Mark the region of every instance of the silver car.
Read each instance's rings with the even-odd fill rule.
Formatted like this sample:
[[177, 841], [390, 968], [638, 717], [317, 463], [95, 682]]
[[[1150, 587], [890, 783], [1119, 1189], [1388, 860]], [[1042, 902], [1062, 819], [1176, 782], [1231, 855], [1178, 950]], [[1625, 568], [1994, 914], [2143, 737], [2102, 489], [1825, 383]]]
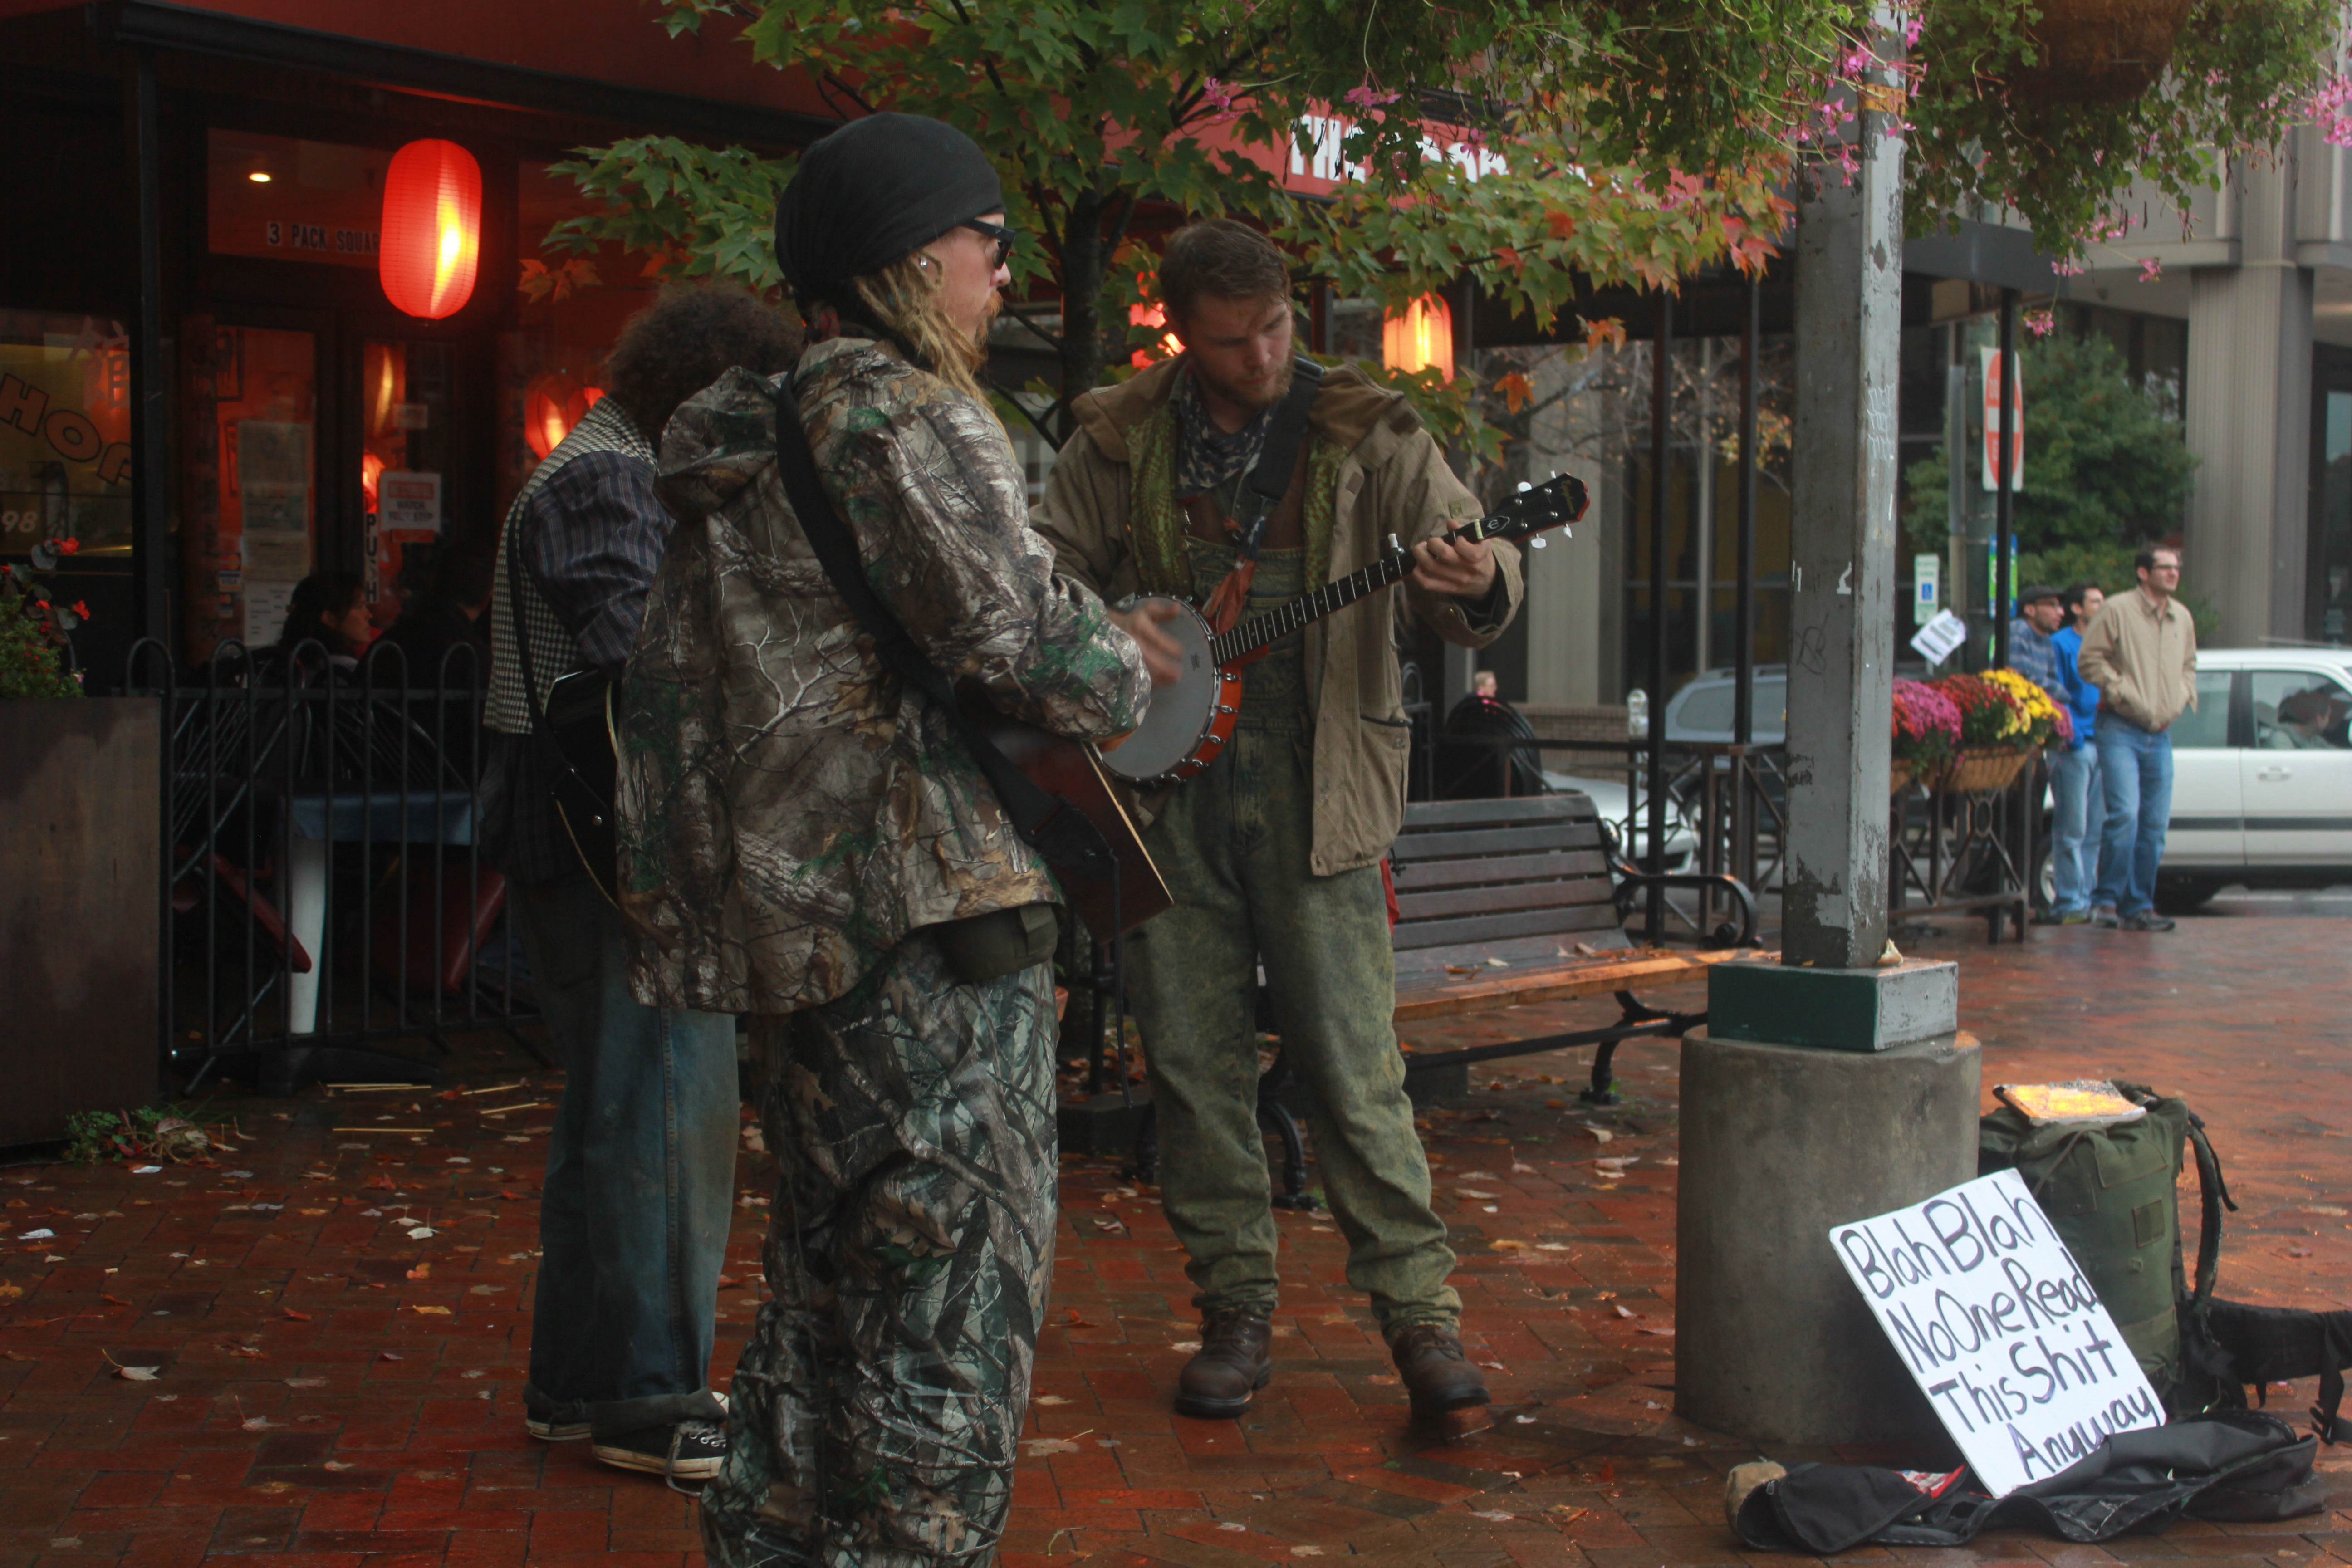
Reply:
[[2352, 742], [2346, 730], [2352, 714], [2352, 647], [2200, 649], [2197, 708], [2171, 725], [2175, 776], [2167, 840], [2159, 874], [2158, 901], [2170, 909], [2195, 907], [2227, 884], [2263, 888], [2311, 888], [2352, 881]]

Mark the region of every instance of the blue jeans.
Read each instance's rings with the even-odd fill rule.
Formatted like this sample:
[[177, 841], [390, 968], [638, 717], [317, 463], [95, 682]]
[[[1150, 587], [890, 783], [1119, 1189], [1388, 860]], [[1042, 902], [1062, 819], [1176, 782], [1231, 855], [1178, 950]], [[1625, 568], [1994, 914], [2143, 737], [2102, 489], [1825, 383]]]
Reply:
[[717, 1286], [731, 1218], [735, 1150], [740, 1131], [734, 1024], [729, 1016], [646, 1007], [629, 993], [625, 935], [618, 914], [582, 872], [520, 891], [513, 907], [540, 1003], [567, 1074], [551, 1139], [540, 1219], [541, 1258], [535, 1299], [526, 1405], [560, 1421], [587, 1420], [600, 1439], [690, 1418], [724, 1419], [707, 1381], [714, 1343]]
[[2054, 877], [2053, 913], [2078, 914], [2086, 911], [2097, 876], [2105, 813], [2100, 781], [2099, 754], [2094, 742], [2059, 752], [2053, 764], [2053, 868]]
[[2150, 732], [2103, 711], [2095, 736], [2106, 812], [2095, 903], [2115, 906], [2121, 916], [2149, 910], [2168, 828], [2174, 773], [2172, 744], [2168, 732]]

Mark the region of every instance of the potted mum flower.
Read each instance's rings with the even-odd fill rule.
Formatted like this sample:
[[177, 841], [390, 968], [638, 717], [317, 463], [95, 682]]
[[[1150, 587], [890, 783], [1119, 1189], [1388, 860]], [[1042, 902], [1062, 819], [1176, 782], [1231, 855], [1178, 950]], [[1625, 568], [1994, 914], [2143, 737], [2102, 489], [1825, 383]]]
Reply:
[[1935, 779], [1951, 763], [1960, 746], [1962, 724], [1959, 710], [1950, 699], [1932, 685], [1898, 679], [1894, 683], [1890, 791], [1897, 795], [1915, 781]]
[[2022, 770], [2032, 754], [2032, 724], [2023, 701], [2008, 684], [1984, 676], [1955, 673], [1933, 683], [1959, 710], [1961, 724], [1960, 752], [1943, 782], [1944, 789], [1962, 793], [1980, 793], [2004, 788]]
[[2017, 700], [2026, 715], [2028, 725], [2025, 745], [2037, 750], [2071, 742], [2073, 736], [2072, 722], [2067, 710], [2056, 704], [2043, 687], [2011, 669], [1989, 670], [1983, 679], [2001, 687]]

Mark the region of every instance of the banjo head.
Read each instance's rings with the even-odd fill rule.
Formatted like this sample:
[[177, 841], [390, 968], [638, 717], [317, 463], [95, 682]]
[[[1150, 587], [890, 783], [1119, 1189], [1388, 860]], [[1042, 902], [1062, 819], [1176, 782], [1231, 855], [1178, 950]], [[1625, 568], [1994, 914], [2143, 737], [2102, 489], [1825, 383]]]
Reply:
[[1113, 750], [1103, 752], [1104, 766], [1120, 778], [1138, 783], [1187, 775], [1208, 759], [1195, 756], [1214, 730], [1229, 678], [1213, 662], [1209, 625], [1192, 606], [1171, 599], [1151, 597], [1143, 604], [1173, 605], [1182, 613], [1160, 625], [1160, 630], [1178, 644], [1182, 674], [1175, 684], [1155, 686], [1139, 726]]

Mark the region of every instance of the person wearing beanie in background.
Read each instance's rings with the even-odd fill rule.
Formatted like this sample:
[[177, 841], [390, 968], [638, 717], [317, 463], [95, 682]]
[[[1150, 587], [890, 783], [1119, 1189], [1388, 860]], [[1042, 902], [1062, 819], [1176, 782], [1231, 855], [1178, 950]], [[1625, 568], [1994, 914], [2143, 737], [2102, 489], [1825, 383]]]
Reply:
[[764, 1261], [770, 1289], [732, 1382], [726, 1460], [701, 1501], [705, 1547], [715, 1568], [778, 1564], [983, 1565], [993, 1558], [1007, 1510], [1056, 1227], [1053, 874], [1016, 833], [949, 717], [885, 664], [827, 576], [787, 495], [777, 445], [804, 436], [826, 499], [860, 555], [870, 588], [931, 665], [1013, 716], [1071, 737], [1109, 738], [1138, 723], [1155, 673], [1174, 678], [1173, 644], [1149, 620], [1055, 577], [1051, 550], [1027, 527], [1024, 471], [977, 376], [1010, 243], [997, 175], [971, 140], [940, 121], [887, 112], [854, 121], [808, 149], [778, 204], [776, 254], [809, 328], [809, 347], [784, 377], [731, 372], [681, 407], [663, 445], [661, 496], [679, 519], [621, 694], [623, 903], [635, 932], [634, 983], [648, 1003], [751, 1014], [767, 1141], [781, 1164]]

